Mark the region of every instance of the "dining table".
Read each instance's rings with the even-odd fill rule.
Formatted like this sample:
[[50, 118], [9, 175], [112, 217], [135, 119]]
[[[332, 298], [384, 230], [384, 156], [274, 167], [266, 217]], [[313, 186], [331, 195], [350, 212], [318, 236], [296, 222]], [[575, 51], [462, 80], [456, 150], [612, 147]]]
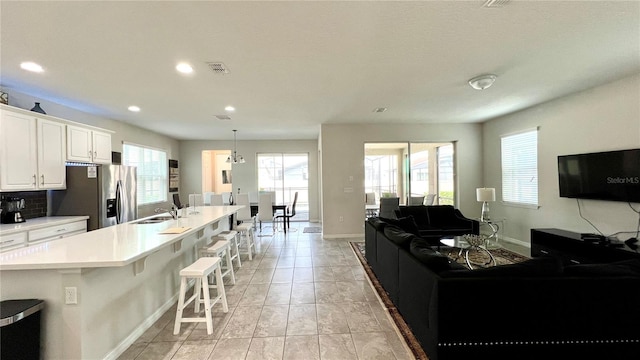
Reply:
[[[285, 204], [272, 204], [272, 208], [273, 214], [275, 216], [277, 211], [282, 211], [283, 216], [287, 214], [286, 213], [287, 205]], [[258, 213], [258, 203], [256, 202], [251, 202], [250, 204], [251, 216], [253, 217], [257, 215]], [[285, 234], [286, 233], [289, 226], [289, 223], [287, 217], [285, 216], [283, 222], [283, 226]]]

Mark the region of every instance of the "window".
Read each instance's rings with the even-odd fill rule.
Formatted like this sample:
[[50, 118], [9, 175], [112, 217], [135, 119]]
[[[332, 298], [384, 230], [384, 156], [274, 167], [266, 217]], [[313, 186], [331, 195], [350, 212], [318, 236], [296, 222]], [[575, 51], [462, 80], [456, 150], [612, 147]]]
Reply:
[[132, 166], [137, 166], [137, 201], [138, 205], [162, 202], [167, 201], [168, 188], [168, 162], [166, 152], [161, 150], [125, 143], [123, 146], [123, 165]]
[[537, 129], [510, 135], [502, 136], [501, 141], [502, 171], [502, 198], [504, 202], [509, 203], [535, 207], [538, 205], [538, 178], [537, 155]]
[[276, 195], [276, 203], [281, 204], [292, 204], [296, 192], [298, 193], [298, 197], [296, 205], [296, 215], [292, 220], [304, 221], [309, 219], [309, 208], [308, 167], [308, 154], [304, 153], [262, 153], [257, 155], [257, 163], [258, 185], [260, 191], [275, 191]]

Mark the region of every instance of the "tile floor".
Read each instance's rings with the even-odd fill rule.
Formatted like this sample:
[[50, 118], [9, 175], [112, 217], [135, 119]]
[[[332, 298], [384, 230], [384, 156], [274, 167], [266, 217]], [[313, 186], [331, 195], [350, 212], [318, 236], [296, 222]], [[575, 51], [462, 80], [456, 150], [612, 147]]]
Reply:
[[[368, 281], [361, 265], [352, 250], [349, 241], [365, 239], [335, 240], [323, 240], [320, 233], [303, 233], [304, 227], [318, 227], [318, 224], [292, 222], [289, 233], [276, 232], [274, 236], [255, 237], [259, 244], [257, 256], [251, 261], [243, 257], [242, 267], [236, 273], [236, 285], [226, 285], [229, 312], [224, 314], [220, 303], [214, 306], [214, 333], [207, 336], [205, 323], [183, 323], [179, 335], [173, 335], [173, 322], [175, 318], [175, 306], [169, 310], [118, 359], [152, 360], [165, 359], [214, 360], [231, 359], [320, 359], [324, 360], [373, 359], [413, 359], [411, 354]], [[271, 234], [272, 228], [265, 227], [262, 234]], [[184, 313], [189, 316], [190, 306]]]

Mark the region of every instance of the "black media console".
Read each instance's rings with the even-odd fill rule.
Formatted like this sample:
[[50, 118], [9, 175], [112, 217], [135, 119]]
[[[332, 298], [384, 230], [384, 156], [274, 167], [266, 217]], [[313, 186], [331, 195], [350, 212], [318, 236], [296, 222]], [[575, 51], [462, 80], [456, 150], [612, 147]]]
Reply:
[[565, 265], [584, 263], [606, 263], [640, 257], [640, 250], [631, 248], [622, 242], [614, 244], [610, 242], [587, 240], [582, 239], [581, 234], [564, 230], [551, 228], [543, 229], [531, 229], [531, 253], [532, 257], [548, 255], [559, 257]]

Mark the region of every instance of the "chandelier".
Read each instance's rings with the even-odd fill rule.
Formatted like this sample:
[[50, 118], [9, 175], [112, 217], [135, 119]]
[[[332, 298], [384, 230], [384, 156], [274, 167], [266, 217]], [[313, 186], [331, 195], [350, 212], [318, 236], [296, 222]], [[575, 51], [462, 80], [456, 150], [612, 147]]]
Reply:
[[237, 130], [233, 130], [234, 134], [234, 149], [232, 155], [229, 156], [226, 161], [228, 163], [234, 164], [238, 164], [245, 163], [243, 156], [238, 156], [237, 153], [237, 149], [236, 134]]

